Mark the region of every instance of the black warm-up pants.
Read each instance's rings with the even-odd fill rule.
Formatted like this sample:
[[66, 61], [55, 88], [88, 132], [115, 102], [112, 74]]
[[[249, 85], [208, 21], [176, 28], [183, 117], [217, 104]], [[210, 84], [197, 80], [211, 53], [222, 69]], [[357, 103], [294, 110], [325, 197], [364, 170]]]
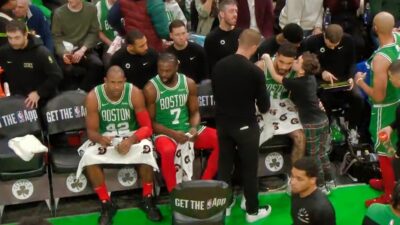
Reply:
[[259, 128], [257, 123], [249, 124], [219, 123], [217, 122], [217, 127], [219, 146], [220, 150], [218, 172], [218, 179], [226, 182], [230, 184], [234, 167], [235, 150], [239, 158], [241, 171], [240, 172], [244, 191], [244, 195], [246, 199], [246, 209], [247, 213], [252, 214], [257, 213], [259, 205], [258, 198], [258, 183], [257, 176], [259, 152]]

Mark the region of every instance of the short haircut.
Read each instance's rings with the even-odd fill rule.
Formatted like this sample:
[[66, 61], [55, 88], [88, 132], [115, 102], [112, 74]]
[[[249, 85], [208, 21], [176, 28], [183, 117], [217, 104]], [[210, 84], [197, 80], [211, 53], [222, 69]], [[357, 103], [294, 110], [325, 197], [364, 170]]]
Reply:
[[121, 73], [125, 78], [125, 74], [124, 71], [121, 67], [117, 65], [115, 65], [111, 66], [107, 71], [106, 76], [107, 78], [107, 75], [114, 73]]
[[303, 30], [298, 24], [294, 23], [290, 23], [283, 27], [282, 33], [285, 39], [290, 42], [296, 44], [300, 43], [303, 39], [304, 35]]
[[171, 34], [174, 28], [186, 27], [185, 23], [181, 20], [177, 19], [175, 20], [174, 20], [170, 23], [169, 27], [169, 31]]
[[238, 5], [236, 0], [223, 0], [219, 3], [219, 7], [218, 8], [220, 12], [226, 10], [226, 7], [229, 5], [236, 5], [236, 6]]
[[400, 74], [400, 60], [397, 60], [392, 63], [391, 64], [389, 67], [389, 72], [390, 70], [391, 75], [396, 74]]
[[143, 33], [139, 30], [135, 28], [134, 28], [130, 30], [126, 35], [125, 39], [126, 43], [131, 45], [135, 44], [135, 41], [143, 38], [144, 37], [145, 37]]
[[28, 32], [27, 27], [27, 26], [24, 22], [17, 20], [11, 20], [13, 21], [9, 21], [6, 25], [6, 32], [15, 32], [19, 31], [23, 33], [21, 34], [26, 34]]
[[340, 42], [343, 36], [343, 30], [341, 26], [337, 24], [330, 24], [326, 29], [324, 34], [326, 39], [330, 41], [331, 43], [335, 44]]
[[310, 157], [303, 157], [294, 162], [293, 167], [299, 170], [304, 171], [306, 172], [306, 176], [311, 178], [314, 177], [318, 177], [319, 170], [316, 162], [315, 159], [314, 159]]
[[320, 72], [320, 64], [316, 54], [313, 53], [307, 52], [302, 53], [303, 63], [302, 67], [305, 72], [305, 75], [314, 75]]
[[258, 31], [251, 29], [246, 29], [244, 30], [243, 30], [239, 37], [239, 46], [250, 47], [254, 45], [259, 45], [261, 41], [261, 35]]
[[278, 54], [286, 57], [295, 58], [297, 57], [297, 46], [292, 43], [285, 41], [279, 48], [277, 52]]
[[158, 57], [158, 62], [167, 62], [171, 63], [178, 64], [178, 60], [176, 56], [176, 55], [173, 54], [168, 52], [163, 52], [165, 53], [161, 53]]
[[399, 209], [400, 201], [400, 181], [397, 181], [394, 188], [392, 193], [392, 197], [391, 202], [394, 209]]
[[19, 221], [18, 225], [50, 225], [52, 224], [47, 221], [39, 217], [25, 217], [23, 218]]
[[0, 0], [0, 8], [1, 8], [9, 2], [11, 0]]

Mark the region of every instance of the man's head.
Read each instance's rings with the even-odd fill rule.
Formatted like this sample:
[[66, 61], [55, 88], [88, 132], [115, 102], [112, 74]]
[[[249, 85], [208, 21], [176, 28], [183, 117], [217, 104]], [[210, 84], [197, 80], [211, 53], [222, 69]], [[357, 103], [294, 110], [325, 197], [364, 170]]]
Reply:
[[137, 29], [133, 29], [127, 33], [125, 40], [127, 45], [127, 49], [129, 53], [139, 55], [143, 55], [147, 54], [148, 49], [147, 40], [143, 33], [141, 32]]
[[236, 26], [238, 11], [237, 2], [234, 0], [223, 0], [219, 5], [219, 17], [221, 25], [234, 26]]
[[295, 162], [293, 165], [291, 172], [291, 178], [290, 182], [292, 193], [296, 194], [300, 194], [308, 193], [315, 189], [317, 186], [318, 167], [315, 161], [315, 160], [310, 157], [303, 157]]
[[16, 6], [16, 0], [0, 0], [0, 11], [3, 12], [7, 12], [7, 13], [13, 10]]
[[22, 218], [19, 222], [18, 225], [50, 225], [52, 224], [47, 221], [41, 218], [37, 217], [26, 217]]
[[298, 24], [294, 23], [289, 23], [283, 28], [282, 33], [284, 38], [289, 42], [298, 46], [300, 46], [300, 44], [304, 37], [303, 30]]
[[17, 0], [16, 3], [17, 1], [16, 7], [13, 11], [14, 16], [19, 19], [26, 18], [28, 13], [29, 7], [29, 0]]
[[317, 74], [320, 70], [320, 64], [318, 58], [315, 54], [308, 52], [304, 52], [293, 64], [292, 69], [298, 73], [299, 74], [309, 75], [313, 75]]
[[287, 42], [284, 42], [279, 48], [276, 56], [274, 62], [275, 69], [277, 73], [283, 76], [284, 76], [291, 70], [293, 63], [295, 60], [297, 56], [297, 46], [291, 43]]
[[261, 39], [261, 35], [259, 32], [252, 29], [246, 29], [240, 34], [239, 39], [239, 43], [238, 52], [239, 50], [247, 52], [251, 55], [253, 55], [256, 51], [260, 43]]
[[164, 84], [169, 85], [173, 83], [177, 75], [178, 68], [179, 64], [177, 57], [173, 54], [169, 53], [163, 53], [159, 55], [158, 60], [158, 74], [161, 80]]
[[395, 60], [389, 67], [389, 72], [388, 70], [389, 78], [390, 82], [397, 88], [400, 88], [400, 60]]
[[391, 35], [393, 29], [395, 25], [395, 20], [392, 14], [391, 14], [387, 12], [379, 12], [381, 13], [376, 14], [373, 20], [373, 29], [379, 37], [379, 35]]
[[28, 33], [27, 28], [25, 23], [21, 21], [14, 20], [9, 22], [8, 22], [6, 26], [6, 32], [9, 44], [14, 50], [24, 49], [28, 43]]
[[77, 9], [81, 8], [82, 4], [82, 0], [68, 0], [68, 6], [73, 9]]
[[169, 26], [170, 37], [173, 41], [175, 46], [182, 48], [186, 46], [188, 41], [188, 34], [185, 23], [183, 21], [179, 20], [175, 20], [171, 22]]
[[123, 70], [118, 66], [114, 65], [109, 68], [106, 75], [104, 79], [104, 87], [108, 96], [109, 95], [110, 98], [116, 99], [120, 97], [123, 91], [126, 80], [126, 78]]
[[343, 30], [341, 26], [337, 24], [330, 24], [326, 29], [324, 33], [324, 42], [326, 46], [330, 49], [333, 49], [340, 44], [341, 41], [343, 36]]

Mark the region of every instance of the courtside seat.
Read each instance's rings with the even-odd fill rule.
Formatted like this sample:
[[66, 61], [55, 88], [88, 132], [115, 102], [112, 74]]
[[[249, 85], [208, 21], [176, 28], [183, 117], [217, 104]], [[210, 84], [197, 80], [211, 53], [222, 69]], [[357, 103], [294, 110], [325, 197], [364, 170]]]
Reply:
[[0, 224], [3, 210], [6, 205], [10, 205], [38, 201], [45, 200], [50, 208], [50, 190], [45, 161], [44, 158], [47, 154], [41, 153], [37, 154], [28, 162], [21, 159], [15, 154], [13, 150], [8, 147], [8, 141], [16, 137], [21, 137], [30, 134], [35, 135], [42, 142], [42, 130], [37, 109], [29, 109], [25, 107], [25, 98], [18, 96], [12, 96], [0, 99], [0, 188]]
[[53, 152], [52, 151], [51, 163], [52, 167], [51, 167], [53, 172], [56, 173], [75, 173], [78, 166], [80, 158], [76, 151], [76, 149], [72, 149], [69, 147], [65, 147], [63, 148], [57, 148], [57, 150]]

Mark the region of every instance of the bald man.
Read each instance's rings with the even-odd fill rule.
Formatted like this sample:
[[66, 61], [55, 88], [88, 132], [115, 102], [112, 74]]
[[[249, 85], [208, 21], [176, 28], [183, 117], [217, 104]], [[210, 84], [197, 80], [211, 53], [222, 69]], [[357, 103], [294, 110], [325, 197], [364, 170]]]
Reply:
[[14, 17], [19, 20], [25, 21], [28, 27], [30, 33], [35, 33], [33, 34], [39, 35], [43, 42], [43, 43], [49, 51], [54, 52], [54, 47], [50, 29], [49, 23], [46, 18], [42, 12], [37, 6], [31, 5], [29, 0], [16, 0], [17, 4], [15, 9], [13, 11]]
[[[382, 179], [373, 179], [369, 182], [372, 188], [384, 190], [384, 194], [377, 198], [365, 201], [366, 206], [376, 203], [382, 203], [386, 204], [390, 202], [391, 196], [395, 181], [394, 174], [391, 162], [394, 152], [389, 152], [380, 142], [378, 138], [378, 131], [382, 128], [387, 126], [395, 120], [395, 116], [396, 108], [400, 101], [400, 95], [398, 90], [388, 80], [389, 75], [388, 70], [391, 63], [395, 61], [399, 58], [399, 45], [395, 42], [400, 40], [400, 34], [392, 32], [395, 22], [394, 17], [390, 14], [386, 12], [381, 12], [374, 17], [373, 24], [373, 28], [378, 37], [380, 45], [368, 61], [369, 65], [371, 69], [370, 86], [364, 81], [365, 77], [365, 73], [357, 73], [355, 77], [355, 82], [368, 96], [372, 104], [370, 124], [369, 128], [374, 144], [374, 150], [378, 153]], [[392, 135], [391, 138], [392, 143], [397, 143], [397, 135]]]

